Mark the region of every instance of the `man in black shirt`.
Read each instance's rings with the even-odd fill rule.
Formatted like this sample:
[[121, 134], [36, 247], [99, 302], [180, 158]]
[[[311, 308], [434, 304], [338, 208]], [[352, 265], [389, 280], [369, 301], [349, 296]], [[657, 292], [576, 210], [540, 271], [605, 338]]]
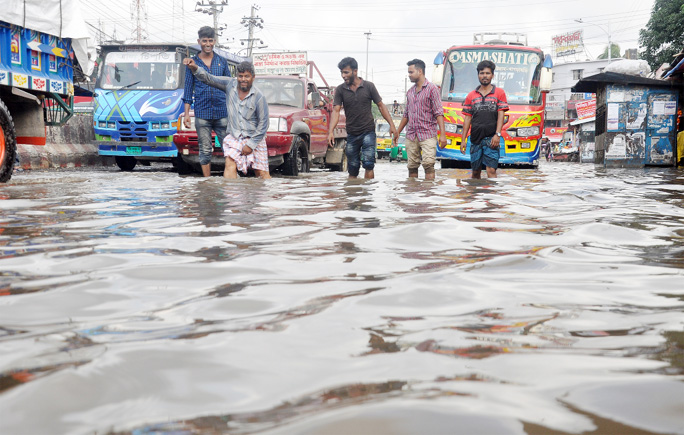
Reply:
[[390, 124], [390, 131], [396, 143], [398, 133], [390, 114], [373, 83], [358, 77], [358, 64], [356, 60], [348, 56], [338, 63], [344, 83], [338, 86], [335, 91], [331, 121], [329, 129], [328, 141], [330, 146], [334, 146], [334, 130], [338, 123], [341, 109], [344, 105], [346, 120], [347, 142], [345, 151], [347, 159], [349, 178], [357, 178], [362, 164], [365, 171], [364, 178], [369, 179], [374, 178], [374, 169], [376, 150], [376, 140], [374, 119], [372, 113], [372, 102], [376, 103], [383, 117]]

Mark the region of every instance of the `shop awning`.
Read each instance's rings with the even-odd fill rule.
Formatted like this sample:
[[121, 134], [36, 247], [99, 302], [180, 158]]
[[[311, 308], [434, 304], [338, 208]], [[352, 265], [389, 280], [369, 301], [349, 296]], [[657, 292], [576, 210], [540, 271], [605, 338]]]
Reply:
[[579, 119], [570, 123], [569, 125], [573, 126], [591, 122], [594, 122], [596, 118], [594, 117], [590, 117], [592, 118], [580, 119]]

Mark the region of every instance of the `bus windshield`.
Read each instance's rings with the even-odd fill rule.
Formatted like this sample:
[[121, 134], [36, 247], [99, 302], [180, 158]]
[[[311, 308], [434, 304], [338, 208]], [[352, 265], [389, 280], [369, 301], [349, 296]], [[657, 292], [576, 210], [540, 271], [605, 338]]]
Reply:
[[478, 63], [483, 60], [492, 60], [496, 66], [492, 83], [505, 91], [509, 104], [541, 104], [541, 93], [539, 87], [539, 80], [541, 72], [542, 60], [541, 53], [527, 50], [517, 50], [513, 48], [499, 48], [477, 47], [479, 48], [457, 49], [450, 51], [445, 67], [445, 71], [442, 86], [442, 99], [446, 101], [464, 101], [467, 94], [479, 86], [478, 74], [476, 68]]
[[110, 90], [122, 89], [145, 90], [171, 90], [179, 88], [179, 69], [180, 65], [176, 60], [176, 52], [158, 52], [132, 51], [130, 52], [110, 52], [105, 55], [99, 79], [100, 88]]

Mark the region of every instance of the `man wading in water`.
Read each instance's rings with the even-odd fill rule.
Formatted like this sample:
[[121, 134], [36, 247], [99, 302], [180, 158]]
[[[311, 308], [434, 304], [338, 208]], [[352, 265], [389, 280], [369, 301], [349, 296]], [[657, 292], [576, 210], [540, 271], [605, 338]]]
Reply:
[[361, 164], [365, 170], [364, 178], [369, 179], [374, 178], [374, 169], [376, 150], [376, 142], [375, 125], [372, 110], [372, 102], [376, 103], [384, 119], [389, 123], [394, 143], [399, 136], [388, 109], [384, 104], [374, 84], [357, 76], [358, 64], [354, 58], [346, 57], [338, 63], [344, 83], [337, 87], [334, 94], [333, 111], [329, 128], [328, 142], [330, 146], [334, 146], [334, 130], [338, 123], [342, 106], [344, 106], [346, 119], [347, 142], [345, 152], [347, 156], [349, 179], [358, 178]]
[[472, 174], [472, 179], [481, 179], [481, 168], [486, 168], [488, 178], [496, 178], [496, 173], [500, 153], [501, 133], [504, 121], [504, 112], [509, 109], [505, 92], [501, 89], [491, 84], [495, 68], [495, 64], [487, 59], [478, 64], [477, 68], [480, 85], [468, 94], [463, 105], [464, 124], [461, 139], [460, 151], [465, 155], [468, 133], [472, 125], [472, 133], [470, 137], [471, 146], [470, 150]]
[[258, 89], [252, 86], [255, 78], [254, 66], [249, 62], [242, 62], [237, 66], [238, 78], [213, 76], [203, 69], [198, 67], [192, 58], [186, 58], [183, 62], [192, 72], [196, 79], [211, 86], [225, 91], [228, 116], [227, 134], [223, 143], [225, 159], [224, 178], [237, 178], [237, 170], [245, 174], [251, 167], [259, 178], [270, 179], [267, 147], [265, 139], [269, 123], [269, 111], [266, 99]]

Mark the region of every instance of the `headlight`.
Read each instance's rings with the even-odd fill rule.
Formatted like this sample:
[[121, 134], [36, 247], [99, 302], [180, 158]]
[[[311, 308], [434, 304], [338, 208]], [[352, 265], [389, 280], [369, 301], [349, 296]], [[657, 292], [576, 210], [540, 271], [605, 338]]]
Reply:
[[150, 130], [154, 130], [159, 129], [159, 123], [155, 123], [151, 122], [150, 125]]
[[169, 127], [169, 122], [167, 121], [161, 123], [161, 129], [168, 129]]
[[111, 128], [112, 129], [116, 128], [116, 126], [115, 122], [107, 122], [107, 128]]
[[518, 128], [517, 132], [517, 136], [522, 137], [526, 137], [539, 135], [539, 127], [528, 127], [524, 128]]
[[190, 120], [190, 128], [185, 128], [184, 119], [184, 115], [181, 114], [178, 120], [178, 131], [194, 131], [196, 130], [195, 125], [195, 119], [193, 115], [192, 114], [189, 116]]
[[287, 120], [283, 118], [269, 118], [269, 121], [268, 132], [287, 132]]
[[445, 123], [445, 128], [446, 132], [452, 133], [456, 134], [457, 133], [459, 129], [457, 124], [449, 123]]
[[106, 128], [107, 124], [105, 121], [99, 121], [98, 126], [101, 128]]

